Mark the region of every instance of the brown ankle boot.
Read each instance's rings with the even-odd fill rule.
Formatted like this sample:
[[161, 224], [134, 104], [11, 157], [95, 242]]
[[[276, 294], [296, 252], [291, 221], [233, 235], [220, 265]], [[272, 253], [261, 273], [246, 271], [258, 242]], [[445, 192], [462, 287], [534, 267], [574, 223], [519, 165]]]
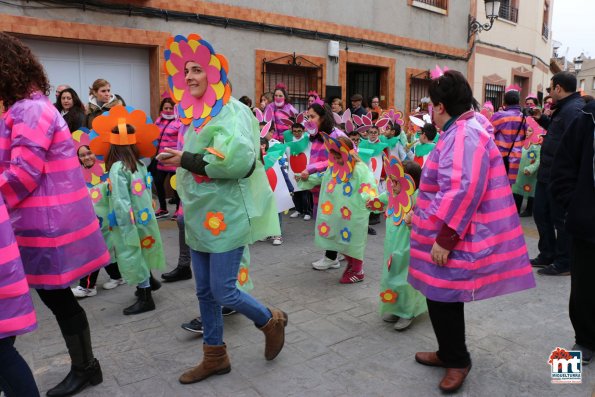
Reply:
[[224, 344], [220, 346], [210, 346], [203, 343], [203, 361], [197, 366], [187, 371], [180, 376], [179, 381], [183, 384], [189, 384], [201, 381], [212, 375], [220, 375], [228, 373], [231, 371], [231, 367], [229, 359], [226, 352], [226, 345]]
[[288, 322], [288, 315], [283, 311], [276, 309], [270, 309], [272, 317], [261, 329], [265, 335], [265, 358], [268, 360], [273, 360], [280, 352], [284, 346], [285, 332], [285, 328]]

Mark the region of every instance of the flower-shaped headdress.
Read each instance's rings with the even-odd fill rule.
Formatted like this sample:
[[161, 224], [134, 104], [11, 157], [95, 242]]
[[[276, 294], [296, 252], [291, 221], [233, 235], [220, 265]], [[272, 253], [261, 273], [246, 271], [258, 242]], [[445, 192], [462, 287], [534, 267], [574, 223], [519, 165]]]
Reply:
[[431, 79], [435, 79], [439, 78], [444, 75], [445, 72], [449, 70], [450, 69], [446, 66], [443, 66], [445, 67], [441, 69], [437, 64], [436, 67], [432, 70], [430, 72], [430, 77]]
[[318, 127], [317, 124], [307, 119], [307, 112], [297, 113], [291, 110], [287, 111], [283, 110], [277, 110], [276, 114], [281, 117], [281, 123], [289, 129], [293, 126], [294, 123], [298, 123], [303, 125], [306, 132], [311, 136], [316, 135]]
[[[136, 110], [131, 107], [118, 105], [94, 119], [92, 126], [90, 147], [93, 153], [97, 156], [106, 156], [111, 145], [134, 145], [138, 148], [140, 157], [153, 157], [157, 150], [156, 144], [160, 133], [159, 129], [145, 113], [141, 110]], [[135, 130], [135, 134], [127, 134], [126, 124], [133, 126]], [[119, 133], [111, 133], [114, 127], [118, 128]]]
[[[401, 224], [405, 215], [412, 210], [412, 197], [415, 191], [415, 183], [412, 177], [404, 172], [404, 167], [397, 157], [392, 155], [389, 157], [384, 155], [384, 169], [387, 175], [387, 188], [389, 199], [386, 215], [397, 225]], [[400, 184], [400, 192], [395, 195], [393, 187], [396, 183]]]
[[392, 123], [394, 125], [399, 124], [397, 125], [403, 126], [404, 124], [404, 117], [403, 112], [394, 108], [390, 108], [389, 111], [387, 111], [383, 112], [381, 119], [387, 119], [387, 121]]
[[255, 108], [255, 116], [257, 119], [259, 123], [266, 123], [270, 122], [273, 118], [273, 110], [272, 108], [267, 106], [264, 112], [262, 112], [259, 108]]
[[480, 112], [483, 115], [489, 120], [490, 120], [494, 112], [494, 107], [491, 101], [486, 101], [483, 105], [483, 106]]
[[[96, 159], [95, 164], [90, 168], [82, 167], [83, 175], [88, 186], [93, 186], [99, 183], [107, 178], [107, 174], [105, 168], [104, 162], [100, 159]], [[75, 147], [78, 156], [78, 151], [81, 146], [90, 146], [91, 139], [90, 136], [90, 131], [86, 128], [82, 127], [72, 133], [72, 137], [75, 143]]]
[[[211, 45], [196, 34], [191, 34], [187, 37], [178, 35], [168, 40], [167, 48], [164, 53], [165, 61], [165, 71], [168, 76], [168, 83], [172, 98], [177, 102], [178, 111], [184, 124], [189, 124], [191, 120], [195, 128], [203, 126], [220, 112], [223, 107], [229, 100], [231, 96], [231, 87], [227, 77], [229, 68], [227, 60], [222, 54], [217, 54]], [[192, 97], [188, 89], [184, 71], [186, 63], [191, 61], [198, 63], [207, 74], [208, 86], [203, 96], [199, 98]]]
[[266, 137], [266, 136], [270, 130], [272, 123], [273, 122], [269, 121], [261, 128], [260, 137], [262, 138]]
[[508, 93], [510, 91], [515, 91], [519, 92], [521, 91], [521, 87], [520, 86], [516, 84], [514, 84], [507, 86], [505, 89], [505, 93]]
[[352, 120], [351, 113], [350, 109], [346, 109], [342, 115], [333, 112], [333, 116], [335, 123], [335, 124], [340, 125], [339, 126], [343, 124], [345, 127], [345, 132], [348, 134], [356, 130], [356, 127]]
[[[353, 155], [353, 151], [346, 144], [340, 140], [332, 137], [326, 133], [322, 133], [326, 148], [329, 153], [328, 167], [328, 171], [331, 172], [331, 177], [335, 179], [337, 183], [347, 182], [352, 176], [355, 165], [355, 159]], [[343, 160], [343, 165], [340, 165], [334, 162], [333, 156], [331, 155], [331, 151], [339, 153]]]
[[548, 132], [542, 128], [533, 117], [527, 117], [526, 120], [528, 127], [527, 131], [531, 131], [527, 136], [524, 142], [524, 148], [528, 150], [531, 145], [541, 145], [543, 141], [543, 137]]

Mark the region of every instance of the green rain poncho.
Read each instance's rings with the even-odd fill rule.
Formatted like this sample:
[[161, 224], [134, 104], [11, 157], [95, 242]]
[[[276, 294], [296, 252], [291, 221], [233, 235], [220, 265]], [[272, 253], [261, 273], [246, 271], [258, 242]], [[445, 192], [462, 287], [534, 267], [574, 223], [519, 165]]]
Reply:
[[363, 260], [366, 246], [368, 233], [369, 211], [366, 207], [367, 201], [377, 195], [377, 188], [373, 175], [367, 165], [358, 160], [355, 164], [352, 177], [347, 181], [339, 183], [331, 175], [330, 168], [323, 174], [313, 174], [305, 181], [298, 181], [299, 186], [303, 189], [310, 189], [315, 186], [321, 185], [318, 213], [316, 220], [315, 239], [315, 244], [323, 250], [337, 251], [356, 259]]
[[[386, 221], [386, 231], [384, 245], [384, 258], [380, 283], [380, 297], [379, 310], [380, 314], [390, 313], [396, 316], [409, 319], [417, 316], [428, 310], [425, 297], [411, 286], [407, 281], [410, 257], [410, 228], [403, 222], [397, 225], [389, 217]], [[388, 193], [382, 193], [379, 198], [384, 205], [388, 205]], [[413, 197], [414, 203], [417, 195], [417, 191]]]
[[151, 269], [165, 269], [165, 261], [159, 228], [154, 215], [151, 190], [152, 178], [143, 164], [137, 162], [137, 171], [133, 173], [125, 167], [123, 163], [119, 161], [113, 164], [109, 172], [109, 183], [111, 187], [109, 198], [109, 207], [110, 211], [108, 215], [109, 225], [112, 229], [114, 245], [120, 272], [128, 284], [138, 284], [149, 278]]
[[[186, 240], [191, 249], [201, 252], [216, 253], [226, 252], [272, 235], [280, 235], [279, 221], [273, 194], [267, 181], [262, 163], [258, 159], [260, 148], [258, 123], [248, 107], [232, 98], [213, 119], [198, 132], [191, 128], [185, 133], [183, 151], [204, 155], [206, 177], [194, 174], [182, 168], [177, 169], [177, 188], [184, 206]], [[221, 154], [223, 158], [208, 152], [207, 147]], [[255, 170], [247, 177], [250, 171], [253, 166]]]
[[[539, 168], [540, 160], [540, 155], [541, 145], [537, 144], [531, 144], [528, 149], [523, 147], [521, 160], [520, 162], [518, 175], [516, 180], [512, 187], [513, 193], [526, 197], [534, 197], [535, 193], [535, 188], [537, 180], [537, 169]], [[525, 175], [524, 170], [527, 170], [531, 175]]]
[[102, 235], [110, 254], [110, 263], [113, 263], [117, 261], [115, 251], [112, 234], [109, 225], [108, 216], [110, 211], [109, 204], [109, 188], [107, 182], [102, 182], [88, 189], [92, 200], [95, 212], [98, 219]]

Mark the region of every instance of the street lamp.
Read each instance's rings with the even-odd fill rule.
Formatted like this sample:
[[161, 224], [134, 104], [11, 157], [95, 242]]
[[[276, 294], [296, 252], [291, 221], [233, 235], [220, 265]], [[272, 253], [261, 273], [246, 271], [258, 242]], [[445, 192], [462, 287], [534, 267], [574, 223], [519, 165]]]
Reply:
[[575, 58], [574, 63], [574, 67], [575, 71], [577, 74], [581, 71], [582, 67], [583, 60], [582, 57], [577, 57], [579, 58]]
[[478, 21], [472, 16], [469, 16], [468, 31], [468, 38], [470, 39], [475, 33], [479, 33], [483, 31], [487, 31], [491, 29], [493, 25], [493, 21], [498, 18], [500, 9], [501, 1], [497, 0], [485, 0], [485, 10], [486, 16], [489, 20], [489, 23], [482, 24]]

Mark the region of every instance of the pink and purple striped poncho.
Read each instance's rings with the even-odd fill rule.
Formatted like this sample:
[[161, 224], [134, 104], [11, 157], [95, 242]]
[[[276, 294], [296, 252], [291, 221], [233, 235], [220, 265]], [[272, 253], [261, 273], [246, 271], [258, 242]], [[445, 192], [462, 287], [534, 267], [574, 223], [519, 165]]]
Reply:
[[33, 288], [44, 289], [66, 288], [71, 282], [108, 264], [110, 256], [103, 239], [81, 170], [70, 133], [64, 120], [45, 96], [38, 92], [26, 99], [20, 100], [7, 110], [0, 121], [0, 193], [4, 197], [29, 285]]
[[[534, 287], [535, 283], [523, 234], [500, 152], [488, 133], [481, 127], [471, 111], [460, 116], [457, 121], [442, 134], [439, 142], [430, 155], [422, 172], [418, 198], [413, 220], [411, 239], [411, 259], [408, 282], [430, 299], [445, 302], [464, 302], [489, 298]], [[450, 254], [445, 266], [433, 264], [430, 252], [438, 233], [445, 223], [459, 235], [461, 239]]]
[[503, 158], [510, 152], [509, 161], [509, 170], [508, 174], [510, 185], [514, 185], [518, 174], [522, 155], [522, 149], [526, 136], [528, 124], [523, 121], [523, 115], [520, 106], [516, 105], [507, 106], [505, 110], [497, 112], [492, 116], [491, 122], [494, 128], [494, 140]]
[[29, 287], [25, 277], [19, 251], [5, 205], [0, 194], [0, 339], [33, 331], [37, 326], [35, 313], [29, 291]]

